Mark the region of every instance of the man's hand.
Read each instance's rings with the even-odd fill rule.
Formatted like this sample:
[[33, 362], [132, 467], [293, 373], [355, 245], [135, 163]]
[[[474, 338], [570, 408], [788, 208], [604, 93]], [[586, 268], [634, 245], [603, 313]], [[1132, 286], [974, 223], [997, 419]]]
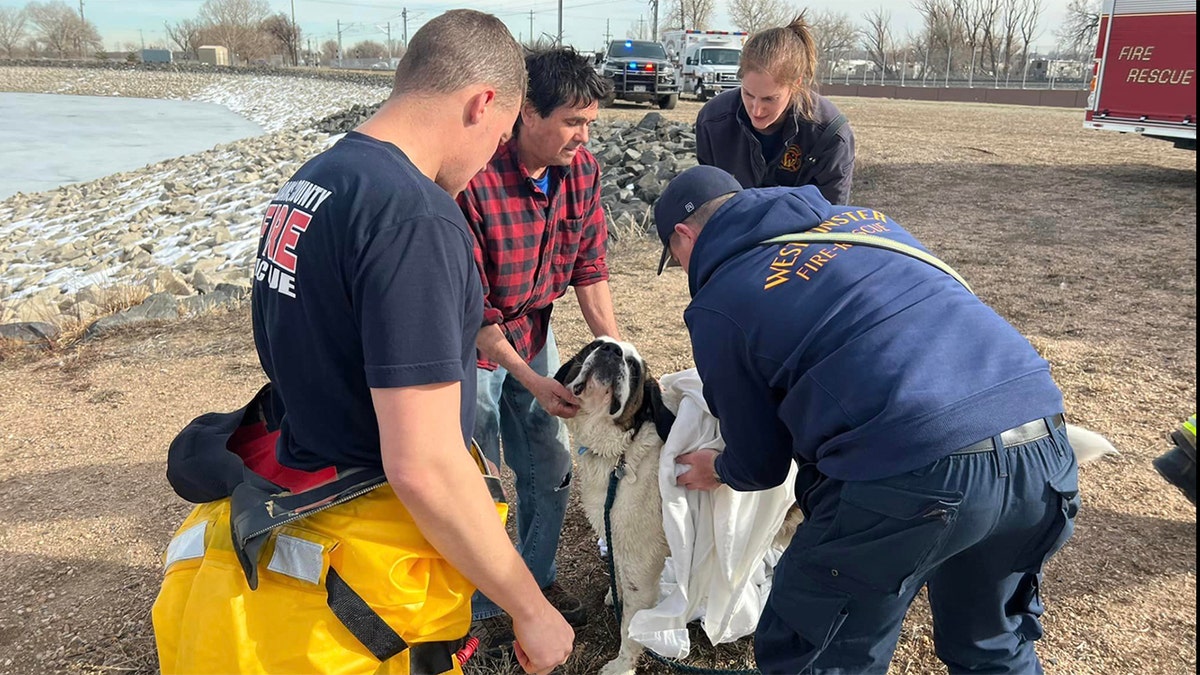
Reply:
[[528, 387], [539, 403], [549, 414], [562, 418], [573, 418], [579, 409], [580, 400], [565, 387], [552, 377], [539, 376]]
[[715, 489], [722, 484], [715, 470], [715, 460], [719, 452], [712, 449], [702, 449], [679, 455], [676, 459], [676, 464], [688, 466], [690, 469], [676, 477], [676, 484], [687, 489], [710, 491]]
[[513, 627], [515, 638], [514, 651], [519, 663], [526, 673], [544, 674], [565, 663], [573, 650], [574, 631], [560, 613], [553, 608], [549, 603], [545, 603], [545, 609], [539, 616], [526, 620], [513, 619]]

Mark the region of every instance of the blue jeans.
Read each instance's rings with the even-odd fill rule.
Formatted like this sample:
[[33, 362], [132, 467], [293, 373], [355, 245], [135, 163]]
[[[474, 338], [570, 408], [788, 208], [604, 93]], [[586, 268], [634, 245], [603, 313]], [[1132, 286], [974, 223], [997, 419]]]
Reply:
[[914, 472], [875, 481], [848, 482], [826, 479], [805, 495], [810, 517], [801, 525], [775, 571], [774, 584], [755, 636], [756, 659], [763, 674], [848, 674], [885, 673], [894, 652], [905, 613], [921, 587], [928, 585], [936, 653], [952, 673], [1042, 673], [1032, 644], [1042, 636], [1040, 590], [1043, 564], [1070, 538], [1079, 506], [1077, 464], [1063, 428], [1045, 438], [998, 451], [949, 456]]
[[[572, 465], [566, 428], [562, 421], [546, 412], [528, 390], [502, 368], [492, 371], [479, 368], [477, 372], [477, 410], [474, 437], [487, 458], [500, 466], [502, 439], [504, 461], [515, 475], [516, 497], [514, 507], [517, 523], [517, 548], [540, 587], [545, 588], [556, 579], [555, 558], [568, 501]], [[543, 376], [553, 376], [559, 366], [559, 356], [554, 336], [550, 331], [544, 349], [528, 363], [534, 371]], [[504, 612], [482, 593], [476, 593], [472, 601], [472, 619], [490, 618]]]

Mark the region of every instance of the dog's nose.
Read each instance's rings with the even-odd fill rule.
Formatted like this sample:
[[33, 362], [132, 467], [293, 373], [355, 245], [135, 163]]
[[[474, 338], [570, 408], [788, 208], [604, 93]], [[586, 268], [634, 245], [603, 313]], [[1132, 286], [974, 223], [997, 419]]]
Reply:
[[621, 349], [619, 345], [613, 342], [609, 342], [605, 341], [598, 349], [603, 352], [611, 353], [621, 357], [622, 354]]

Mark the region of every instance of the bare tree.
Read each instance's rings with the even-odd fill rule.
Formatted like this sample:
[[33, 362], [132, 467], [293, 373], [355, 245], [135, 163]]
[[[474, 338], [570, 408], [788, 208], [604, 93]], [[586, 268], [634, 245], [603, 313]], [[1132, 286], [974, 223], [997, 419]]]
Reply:
[[788, 4], [786, 0], [730, 0], [728, 11], [731, 21], [738, 29], [753, 34], [767, 28], [786, 25], [793, 17], [794, 11]]
[[887, 77], [888, 53], [892, 49], [891, 24], [891, 13], [881, 7], [874, 10], [869, 11], [863, 16], [867, 26], [862, 32], [862, 43], [868, 57], [875, 65], [882, 79]]
[[836, 63], [846, 58], [854, 51], [859, 40], [860, 32], [848, 14], [826, 10], [815, 12], [805, 12], [805, 17], [809, 24], [817, 49], [819, 61], [823, 61], [829, 65], [825, 68], [827, 80], [832, 79], [833, 69]]
[[0, 7], [0, 47], [4, 52], [5, 56], [10, 57], [14, 56], [17, 46], [27, 37], [26, 28], [27, 14], [23, 8], [9, 7]]
[[69, 49], [74, 46], [71, 39], [71, 19], [76, 16], [64, 2], [30, 2], [25, 9], [33, 26], [35, 36], [45, 50], [56, 53], [60, 58], [65, 58]]
[[626, 38], [634, 40], [647, 40], [651, 39], [651, 23], [643, 16], [636, 21], [632, 22], [626, 32]]
[[961, 60], [955, 57], [956, 52], [962, 52], [967, 41], [965, 37], [965, 26], [962, 15], [962, 0], [914, 0], [913, 6], [922, 16], [924, 30], [930, 43], [931, 55], [929, 72], [934, 72], [934, 62], [944, 69], [944, 77], [947, 84], [955, 63]]
[[1002, 62], [996, 73], [996, 83], [1002, 71], [1007, 85], [1010, 81], [1019, 39], [1019, 28], [1023, 19], [1024, 5], [1023, 0], [1004, 0], [1001, 16], [998, 28], [998, 50], [1002, 55]]
[[348, 54], [351, 58], [368, 59], [376, 59], [386, 57], [387, 53], [386, 47], [382, 44], [378, 42], [370, 40], [365, 40], [357, 43], [348, 49]]
[[200, 22], [192, 19], [186, 19], [173, 24], [164, 21], [164, 30], [173, 47], [195, 59], [198, 59], [198, 48], [202, 46], [204, 28]]
[[337, 40], [330, 39], [321, 44], [321, 53], [322, 57], [326, 63], [332, 62], [338, 58], [339, 46]]
[[262, 30], [265, 34], [274, 40], [277, 46], [277, 53], [282, 53], [286, 55], [286, 60], [294, 66], [298, 65], [297, 60], [297, 55], [301, 37], [301, 29], [291, 21], [287, 14], [280, 12], [263, 21]]
[[35, 36], [47, 51], [54, 53], [61, 58], [72, 56], [81, 57], [92, 51], [101, 50], [103, 45], [98, 31], [92, 23], [83, 19], [69, 6], [64, 2], [32, 2], [27, 5], [25, 10], [35, 30]]
[[980, 71], [997, 78], [999, 70], [999, 44], [997, 23], [1000, 16], [1004, 0], [973, 0], [970, 10], [973, 16], [972, 23], [978, 35], [979, 56], [978, 61]]
[[270, 14], [270, 7], [267, 0], [206, 0], [199, 13], [200, 19], [207, 26], [209, 36], [218, 44], [226, 47], [231, 52], [231, 59], [246, 62], [265, 54], [265, 43], [260, 28], [263, 21]]
[[1022, 4], [1022, 18], [1019, 24], [1019, 29], [1021, 37], [1021, 56], [1020, 65], [1022, 73], [1022, 85], [1024, 85], [1024, 79], [1027, 69], [1029, 53], [1032, 42], [1040, 34], [1039, 23], [1040, 16], [1044, 9], [1044, 0], [1020, 0]]
[[1066, 16], [1062, 25], [1056, 34], [1059, 39], [1060, 46], [1063, 50], [1076, 57], [1083, 55], [1089, 55], [1094, 52], [1099, 25], [1100, 9], [1100, 0], [1070, 0], [1066, 9]]
[[684, 29], [707, 30], [715, 14], [716, 8], [716, 0], [671, 0], [659, 31], [674, 29]]

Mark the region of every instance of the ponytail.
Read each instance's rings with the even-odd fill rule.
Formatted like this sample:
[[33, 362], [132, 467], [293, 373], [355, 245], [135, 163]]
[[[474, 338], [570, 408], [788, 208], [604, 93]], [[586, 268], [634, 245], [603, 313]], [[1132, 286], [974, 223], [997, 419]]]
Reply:
[[739, 79], [749, 72], [758, 72], [768, 75], [778, 84], [788, 86], [792, 92], [792, 104], [803, 118], [811, 119], [814, 106], [813, 91], [817, 66], [817, 47], [803, 12], [786, 26], [766, 29], [750, 37], [743, 48], [738, 73]]

